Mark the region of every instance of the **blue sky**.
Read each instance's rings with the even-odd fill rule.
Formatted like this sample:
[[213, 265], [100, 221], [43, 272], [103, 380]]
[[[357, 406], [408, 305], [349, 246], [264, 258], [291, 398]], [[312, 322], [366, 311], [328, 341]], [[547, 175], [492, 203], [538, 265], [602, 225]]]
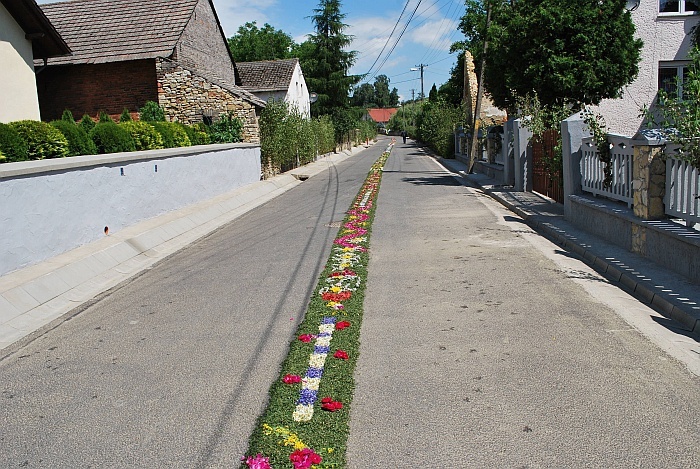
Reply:
[[[455, 54], [449, 54], [449, 46], [463, 37], [457, 28], [460, 19], [464, 12], [464, 0], [409, 0], [407, 5], [406, 0], [344, 0], [342, 4], [342, 12], [346, 14], [347, 33], [355, 36], [351, 49], [358, 52], [358, 60], [350, 72], [354, 74], [362, 74], [371, 71], [366, 80], [372, 83], [375, 73], [388, 75], [392, 88], [396, 86], [402, 99], [411, 99], [413, 88], [417, 96], [420, 91], [420, 72], [409, 70], [420, 64], [428, 65], [424, 70], [424, 86], [426, 95], [434, 82], [439, 86], [449, 78], [449, 71], [456, 62]], [[319, 0], [213, 0], [227, 37], [233, 35], [241, 24], [255, 20], [260, 26], [266, 22], [290, 34], [298, 42], [305, 40], [305, 35], [314, 32], [310, 17]], [[416, 13], [396, 47], [383, 65], [378, 69], [385, 59], [414, 9]], [[390, 40], [389, 37], [405, 6], [405, 11]], [[370, 69], [385, 45], [385, 49], [374, 68]]]
[[[386, 74], [391, 80], [390, 88], [396, 87], [402, 99], [411, 99], [413, 88], [417, 97], [420, 90], [420, 72], [409, 70], [424, 63], [424, 85], [426, 96], [434, 82], [439, 86], [449, 78], [449, 72], [456, 61], [455, 54], [448, 54], [451, 43], [460, 40], [463, 36], [457, 29], [459, 21], [464, 12], [464, 0], [407, 0], [344, 0], [342, 4], [342, 12], [346, 14], [347, 33], [355, 36], [351, 49], [358, 52], [357, 62], [350, 72], [354, 74], [363, 74], [370, 71], [366, 81], [373, 82], [374, 74]], [[256, 21], [261, 27], [265, 22], [289, 34], [298, 42], [305, 40], [306, 35], [314, 31], [310, 17], [319, 0], [213, 0], [227, 38], [234, 35], [241, 24]], [[402, 37], [389, 57], [386, 57], [414, 9], [415, 14]], [[389, 37], [404, 7], [405, 11], [390, 40]], [[53, 0], [38, 0], [38, 3], [47, 3]], [[372, 65], [379, 56], [378, 62], [370, 72]], [[379, 55], [385, 45], [385, 51]]]

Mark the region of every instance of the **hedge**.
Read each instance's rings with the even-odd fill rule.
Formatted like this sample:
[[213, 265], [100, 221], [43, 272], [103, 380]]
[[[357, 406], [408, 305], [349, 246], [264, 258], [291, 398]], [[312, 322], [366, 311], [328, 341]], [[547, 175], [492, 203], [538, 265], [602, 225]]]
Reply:
[[68, 156], [91, 155], [96, 153], [97, 149], [94, 143], [90, 138], [84, 128], [67, 120], [57, 120], [50, 123], [53, 127], [59, 130], [68, 141]]
[[136, 151], [134, 140], [126, 129], [113, 122], [100, 122], [91, 130], [89, 134], [97, 148], [99, 154]]
[[23, 161], [28, 159], [28, 146], [25, 140], [9, 125], [0, 123], [0, 152], [2, 152], [8, 162], [19, 161]]
[[35, 160], [47, 158], [56, 158], [68, 156], [68, 149], [69, 145], [67, 140], [59, 130], [45, 122], [26, 120], [9, 123], [9, 125], [14, 129], [27, 144], [27, 155], [30, 160]]

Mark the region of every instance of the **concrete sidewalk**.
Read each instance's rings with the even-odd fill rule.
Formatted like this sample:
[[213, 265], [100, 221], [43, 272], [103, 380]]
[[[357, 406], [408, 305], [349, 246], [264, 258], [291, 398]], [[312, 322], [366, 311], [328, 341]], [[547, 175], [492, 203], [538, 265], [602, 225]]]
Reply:
[[326, 155], [315, 162], [269, 179], [243, 187], [202, 202], [147, 220], [38, 264], [15, 271], [0, 277], [0, 350], [5, 348], [133, 276], [149, 268], [159, 261], [257, 207], [300, 184], [305, 179], [325, 171], [331, 166], [365, 149], [365, 145], [338, 153]]
[[535, 230], [568, 251], [575, 254], [611, 282], [664, 315], [678, 322], [680, 329], [700, 337], [700, 286], [692, 283], [686, 278], [656, 264], [650, 260], [610, 243], [574, 226], [564, 218], [564, 206], [534, 192], [517, 192], [499, 185], [496, 181], [483, 174], [468, 174], [467, 165], [456, 160], [436, 157], [438, 162], [466, 184], [479, 188], [522, 218]]

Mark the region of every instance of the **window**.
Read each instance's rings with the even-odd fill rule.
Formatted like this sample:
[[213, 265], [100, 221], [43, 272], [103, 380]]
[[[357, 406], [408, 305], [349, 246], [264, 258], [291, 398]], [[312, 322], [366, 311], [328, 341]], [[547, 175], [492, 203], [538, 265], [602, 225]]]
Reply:
[[[687, 64], [660, 64], [658, 74], [658, 89], [663, 90], [670, 95], [675, 95], [680, 97], [682, 92], [682, 85], [686, 78], [688, 71]], [[679, 90], [678, 84], [681, 85]]]
[[659, 13], [680, 14], [694, 14], [700, 11], [700, 0], [659, 0]]

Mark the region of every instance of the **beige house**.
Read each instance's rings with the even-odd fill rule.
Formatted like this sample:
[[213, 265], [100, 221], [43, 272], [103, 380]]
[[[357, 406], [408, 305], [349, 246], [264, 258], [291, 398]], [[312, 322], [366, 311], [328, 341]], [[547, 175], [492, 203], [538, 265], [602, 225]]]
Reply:
[[683, 78], [688, 62], [688, 52], [691, 46], [691, 29], [697, 25], [700, 18], [698, 0], [628, 0], [627, 6], [636, 29], [635, 36], [643, 40], [638, 76], [633, 82], [625, 87], [621, 98], [603, 100], [595, 110], [604, 117], [610, 132], [623, 135], [632, 136], [645, 127], [644, 119], [640, 115], [640, 110], [645, 107], [653, 108], [659, 89], [664, 88], [668, 91], [675, 90], [675, 77]]
[[40, 120], [40, 115], [35, 73], [40, 73], [41, 67], [35, 71], [34, 59], [46, 60], [47, 58], [70, 54], [69, 48], [37, 5], [34, 0], [0, 0], [0, 65], [0, 122], [5, 123], [25, 119]]

